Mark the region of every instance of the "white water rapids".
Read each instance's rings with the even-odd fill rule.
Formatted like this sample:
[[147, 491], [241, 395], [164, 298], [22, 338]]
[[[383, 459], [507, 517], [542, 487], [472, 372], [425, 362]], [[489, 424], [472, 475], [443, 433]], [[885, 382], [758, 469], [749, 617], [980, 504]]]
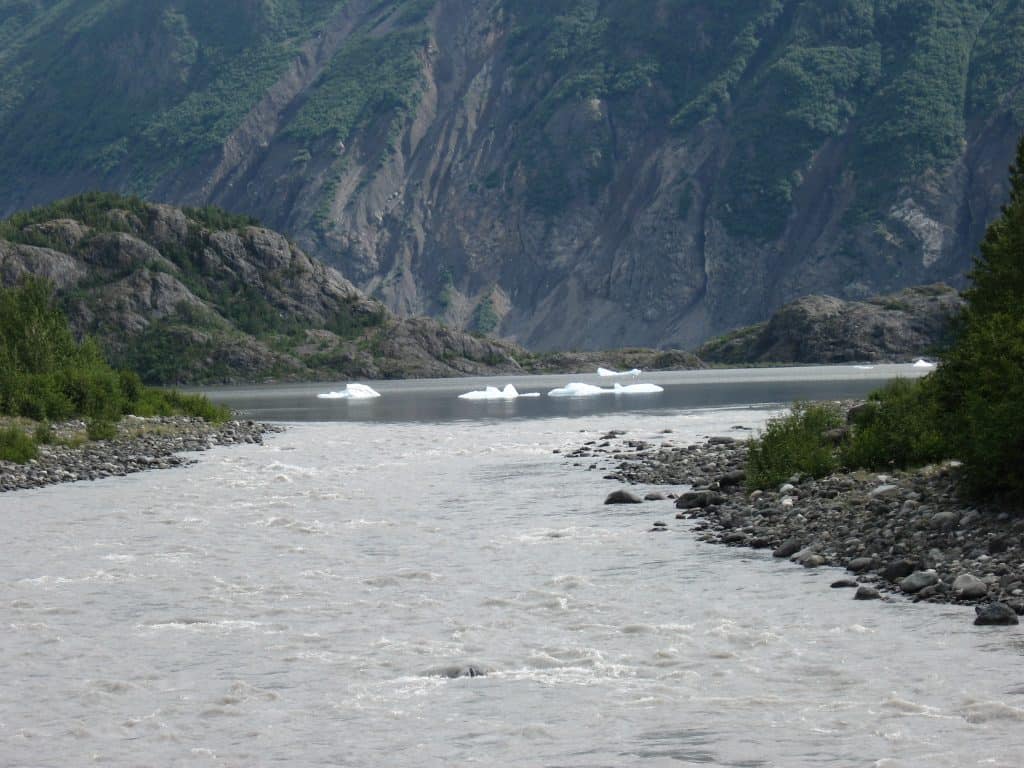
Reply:
[[[861, 603], [827, 585], [841, 572], [803, 569], [758, 553], [697, 543], [668, 501], [608, 508], [601, 501], [617, 485], [552, 453], [619, 427], [639, 439], [680, 442], [763, 422], [767, 411], [739, 409], [651, 415], [619, 414], [482, 423], [296, 424], [264, 445], [213, 450], [192, 467], [0, 495], [5, 552], [0, 573], [0, 766], [687, 766], [1020, 766], [1024, 761], [1024, 632], [1019, 628], [974, 628], [969, 609], [905, 603]], [[444, 674], [469, 664], [488, 674], [450, 679]], [[669, 522], [668, 534], [648, 534], [654, 520]]]

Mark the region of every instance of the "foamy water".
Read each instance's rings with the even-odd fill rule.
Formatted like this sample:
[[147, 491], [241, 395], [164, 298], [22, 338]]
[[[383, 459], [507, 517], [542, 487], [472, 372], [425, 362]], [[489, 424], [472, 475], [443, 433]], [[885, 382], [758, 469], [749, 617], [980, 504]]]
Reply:
[[[1019, 766], [1024, 745], [1024, 633], [1018, 628], [975, 628], [967, 608], [858, 602], [828, 587], [836, 570], [807, 571], [758, 553], [697, 543], [667, 501], [626, 508], [601, 504], [613, 484], [553, 453], [617, 427], [640, 439], [679, 442], [765, 421], [766, 410], [721, 411], [443, 424], [319, 424], [294, 426], [265, 445], [210, 451], [198, 466], [0, 496], [0, 519], [6, 541], [0, 602], [0, 766], [140, 765], [563, 766]], [[646, 533], [657, 519], [669, 522], [669, 534]], [[449, 677], [471, 666], [483, 676]]]

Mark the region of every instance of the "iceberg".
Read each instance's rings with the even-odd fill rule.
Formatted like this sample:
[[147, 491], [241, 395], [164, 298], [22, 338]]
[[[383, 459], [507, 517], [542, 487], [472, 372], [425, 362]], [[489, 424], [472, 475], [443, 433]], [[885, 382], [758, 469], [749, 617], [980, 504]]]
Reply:
[[916, 368], [932, 368], [936, 365], [923, 359], [919, 358], [912, 364]]
[[597, 370], [598, 375], [602, 377], [628, 376], [639, 377], [643, 371], [635, 368], [628, 371], [621, 372], [599, 367]]
[[370, 387], [371, 386], [355, 383], [348, 383], [344, 391], [334, 391], [317, 395], [317, 399], [370, 399], [380, 397], [380, 394]]
[[488, 386], [483, 390], [478, 390], [472, 391], [459, 395], [459, 399], [472, 400], [510, 400], [525, 397], [539, 397], [541, 393], [519, 393], [512, 384], [508, 384], [501, 390], [493, 386]]
[[612, 393], [616, 390], [603, 388], [593, 385], [584, 383], [572, 382], [563, 387], [553, 389], [548, 392], [548, 397], [578, 397], [593, 396]]
[[613, 391], [616, 395], [625, 394], [646, 394], [659, 393], [664, 391], [663, 387], [650, 383], [639, 383], [627, 385], [623, 385], [616, 383]]

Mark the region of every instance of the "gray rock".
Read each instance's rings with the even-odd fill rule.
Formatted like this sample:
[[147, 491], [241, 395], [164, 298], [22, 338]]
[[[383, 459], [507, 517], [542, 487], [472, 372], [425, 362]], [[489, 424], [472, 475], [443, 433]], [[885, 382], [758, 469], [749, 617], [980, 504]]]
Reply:
[[843, 588], [857, 588], [859, 585], [857, 581], [847, 578], [840, 579], [831, 583], [830, 587], [834, 589]]
[[899, 581], [899, 586], [904, 593], [913, 594], [925, 588], [938, 583], [939, 579], [938, 575], [933, 571], [917, 571]]
[[890, 562], [883, 570], [881, 574], [884, 578], [890, 581], [895, 582], [911, 574], [921, 566], [918, 561], [905, 558]]
[[717, 504], [722, 504], [725, 500], [720, 494], [707, 490], [697, 490], [695, 491], [688, 491], [680, 494], [676, 502], [675, 506], [682, 509], [693, 508], [702, 508]]
[[870, 570], [875, 567], [875, 562], [874, 558], [868, 557], [858, 557], [858, 558], [851, 559], [847, 565], [847, 569], [854, 573], [861, 573], [865, 571]]
[[975, 599], [983, 597], [988, 594], [988, 585], [980, 579], [970, 574], [962, 574], [954, 580], [952, 587], [955, 594], [959, 597], [965, 599]]
[[854, 600], [871, 600], [880, 599], [881, 595], [879, 591], [871, 586], [861, 585], [857, 590], [854, 596]]
[[899, 494], [900, 490], [899, 486], [891, 484], [882, 484], [871, 490], [869, 493], [870, 498], [883, 499], [892, 498]]
[[957, 513], [949, 510], [937, 513], [930, 518], [929, 523], [932, 528], [943, 530], [953, 529], [959, 523], [960, 517]]
[[773, 557], [780, 558], [788, 558], [800, 551], [801, 547], [801, 543], [796, 539], [788, 539], [773, 552]]
[[649, 501], [655, 501], [664, 500], [665, 496], [659, 492], [649, 492], [644, 496], [644, 500]]
[[1007, 626], [1020, 624], [1017, 614], [1011, 607], [1004, 603], [999, 602], [995, 602], [984, 606], [976, 606], [976, 612], [975, 625], [996, 625]]
[[746, 479], [746, 472], [741, 469], [728, 472], [718, 478], [719, 487], [723, 488], [740, 485], [744, 483]]
[[635, 494], [627, 490], [622, 489], [611, 492], [606, 498], [604, 504], [637, 504], [642, 503], [642, 499]]

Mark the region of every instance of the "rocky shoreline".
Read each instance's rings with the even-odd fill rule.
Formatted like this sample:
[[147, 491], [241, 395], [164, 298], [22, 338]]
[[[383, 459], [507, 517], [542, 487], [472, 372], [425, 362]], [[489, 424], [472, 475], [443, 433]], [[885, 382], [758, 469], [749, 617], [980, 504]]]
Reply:
[[163, 469], [196, 463], [196, 459], [180, 454], [207, 450], [216, 446], [262, 443], [265, 435], [283, 431], [284, 427], [247, 420], [239, 420], [216, 424], [194, 417], [161, 417], [145, 418], [131, 416], [123, 418], [118, 427], [118, 436], [112, 440], [80, 442], [87, 428], [83, 422], [73, 421], [53, 426], [56, 442], [40, 446], [38, 457], [24, 464], [0, 461], [0, 492], [37, 488], [60, 483], [99, 479], [155, 469]]
[[[834, 582], [834, 588], [850, 587], [857, 599], [876, 599], [900, 594], [915, 601], [975, 605], [979, 623], [1014, 624], [1024, 611], [1024, 515], [1003, 509], [975, 505], [958, 498], [955, 461], [911, 471], [839, 473], [819, 480], [795, 476], [775, 490], [747, 492], [744, 486], [747, 440], [719, 436], [694, 445], [657, 444], [631, 438], [623, 432], [612, 432], [566, 455], [577, 464], [590, 459], [589, 469], [607, 471], [605, 478], [651, 489], [646, 494], [624, 489], [611, 493], [605, 503], [637, 503], [674, 499], [676, 519], [696, 521], [695, 530], [700, 540], [730, 546], [772, 550], [775, 556], [809, 568], [827, 566], [846, 568], [852, 576]], [[650, 532], [670, 532], [670, 524], [658, 519]], [[663, 486], [680, 486], [678, 491], [665, 493]]]

